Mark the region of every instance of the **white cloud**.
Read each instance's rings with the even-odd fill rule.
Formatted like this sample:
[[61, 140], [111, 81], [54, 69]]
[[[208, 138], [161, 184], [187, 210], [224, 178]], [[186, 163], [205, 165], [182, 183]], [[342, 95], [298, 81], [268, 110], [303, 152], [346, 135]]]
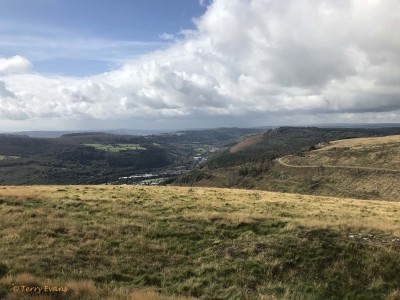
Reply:
[[15, 98], [15, 96], [12, 92], [7, 89], [4, 82], [0, 81], [0, 99], [11, 98]]
[[0, 58], [0, 74], [3, 73], [24, 73], [30, 70], [32, 66], [30, 62], [24, 57], [18, 55], [10, 58]]
[[65, 118], [128, 119], [149, 121], [191, 119], [193, 127], [204, 126], [202, 120], [238, 116], [244, 119], [261, 118], [277, 120], [290, 120], [297, 123], [304, 123], [304, 117], [314, 115], [314, 120], [334, 121], [339, 120], [382, 120], [387, 116], [392, 121], [400, 121], [400, 40], [394, 29], [399, 27], [400, 2], [396, 0], [377, 1], [351, 0], [328, 1], [320, 0], [215, 0], [209, 6], [205, 15], [195, 21], [198, 30], [186, 32], [184, 39], [175, 41], [167, 50], [152, 53], [133, 61], [114, 71], [85, 78], [51, 77], [34, 74], [17, 74], [4, 76], [0, 78], [17, 100], [6, 106], [1, 105], [3, 119], [14, 114], [27, 119]]
[[202, 6], [206, 6], [209, 5], [212, 0], [199, 0], [199, 4]]
[[160, 38], [166, 40], [174, 40], [175, 38], [176, 37], [172, 34], [164, 33], [160, 35]]

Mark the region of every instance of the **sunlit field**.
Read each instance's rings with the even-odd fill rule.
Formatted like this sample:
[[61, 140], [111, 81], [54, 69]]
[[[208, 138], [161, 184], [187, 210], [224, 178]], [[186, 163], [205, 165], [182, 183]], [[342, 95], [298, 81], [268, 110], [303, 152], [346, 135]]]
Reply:
[[33, 296], [30, 292], [12, 291], [17, 286], [45, 286], [66, 287], [69, 291], [40, 293], [43, 299], [63, 298], [70, 299], [169, 299], [164, 297], [190, 297], [204, 299], [366, 299], [398, 299], [400, 295], [400, 202], [368, 201], [241, 190], [167, 187], [92, 186], [36, 186], [32, 187], [1, 187], [0, 192], [0, 296], [7, 299], [24, 299]]

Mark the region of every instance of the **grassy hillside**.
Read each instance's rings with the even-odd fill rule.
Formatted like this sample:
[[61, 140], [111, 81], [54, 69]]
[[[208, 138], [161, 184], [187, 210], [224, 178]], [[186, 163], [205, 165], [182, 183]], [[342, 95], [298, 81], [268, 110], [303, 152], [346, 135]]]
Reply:
[[328, 142], [341, 139], [360, 138], [376, 137], [400, 134], [400, 128], [386, 128], [372, 129], [350, 128], [327, 128], [305, 127], [280, 127], [282, 128], [272, 129], [265, 132], [261, 135], [255, 135], [251, 137], [245, 137], [242, 141], [237, 144], [232, 146], [229, 150], [219, 154], [208, 161], [206, 165], [209, 169], [214, 169], [234, 167], [248, 163], [268, 162], [274, 159], [285, 155], [307, 151], [315, 145], [322, 142]]
[[295, 165], [314, 166], [336, 166], [357, 167], [383, 169], [400, 170], [400, 135], [393, 135], [395, 136], [360, 138], [334, 141], [317, 150], [308, 152], [300, 156], [291, 156], [284, 159], [289, 163]]
[[[303, 138], [296, 140], [296, 133], [299, 129], [287, 129], [286, 135], [280, 135], [283, 139], [278, 139], [279, 135], [272, 138], [266, 137], [263, 142], [266, 146], [259, 144], [252, 148], [243, 150], [243, 160], [236, 161], [227, 159], [229, 157], [239, 158], [240, 152], [235, 156], [224, 155], [216, 160], [223, 161], [229, 162], [219, 167], [213, 167], [212, 161], [201, 169], [182, 176], [174, 182], [179, 185], [184, 185], [246, 188], [285, 192], [366, 199], [400, 200], [400, 135], [349, 139], [330, 141], [330, 139], [319, 136], [323, 131], [312, 129], [305, 129], [301, 131]], [[271, 149], [279, 148], [281, 157], [265, 157]], [[304, 145], [309, 142], [308, 150], [297, 151], [299, 145]], [[256, 155], [256, 149], [265, 149], [264, 154]], [[339, 130], [337, 133], [328, 133], [337, 136], [346, 133]], [[259, 158], [253, 161], [247, 159], [248, 157]], [[275, 134], [269, 131], [269, 135]], [[239, 146], [244, 144], [239, 142]]]
[[354, 196], [367, 199], [371, 199], [400, 200], [400, 135], [393, 136], [342, 140], [335, 141], [328, 144], [320, 149], [304, 153], [300, 155], [290, 155], [280, 159], [278, 162], [279, 166], [275, 167], [275, 173], [270, 175], [271, 181], [273, 181], [273, 176], [282, 175], [286, 176], [293, 182], [293, 186], [298, 186], [300, 182], [304, 185], [309, 184], [311, 193], [321, 192], [330, 193], [336, 193], [341, 196]]
[[44, 299], [162, 299], [158, 293], [175, 298], [179, 296], [206, 299], [400, 299], [400, 202], [367, 201], [241, 190], [163, 187], [96, 186], [38, 186], [34, 187], [0, 187], [0, 299], [27, 299], [30, 293], [13, 291], [17, 286], [40, 286], [67, 287], [67, 292], [42, 293]]

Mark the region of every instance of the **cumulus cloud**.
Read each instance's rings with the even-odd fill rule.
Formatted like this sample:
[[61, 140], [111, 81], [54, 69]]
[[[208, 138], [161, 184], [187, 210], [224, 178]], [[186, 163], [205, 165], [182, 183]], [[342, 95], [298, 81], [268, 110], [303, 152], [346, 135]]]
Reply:
[[8, 58], [0, 58], [0, 74], [4, 73], [8, 74], [9, 73], [24, 73], [30, 70], [32, 66], [28, 59], [24, 57], [18, 55]]
[[12, 92], [7, 89], [4, 82], [0, 81], [0, 99], [11, 98], [15, 98], [15, 96]]
[[184, 38], [173, 43], [168, 49], [152, 53], [125, 64], [117, 70], [85, 78], [52, 77], [35, 74], [11, 74], [17, 70], [26, 71], [30, 66], [29, 62], [21, 57], [0, 60], [0, 72], [7, 74], [0, 77], [9, 94], [7, 107], [1, 102], [2, 118], [10, 118], [14, 114], [21, 118], [76, 118], [85, 117], [105, 120], [114, 118], [129, 119], [191, 118], [197, 127], [204, 118], [224, 118], [228, 116], [240, 116], [244, 118], [278, 116], [289, 117], [319, 115], [326, 120], [328, 114], [332, 120], [342, 119], [358, 121], [360, 114], [368, 115], [369, 120], [382, 120], [386, 113], [394, 121], [400, 121], [400, 40], [394, 29], [400, 27], [400, 2], [396, 0], [340, 0], [336, 1], [316, 0], [214, 0], [208, 7], [206, 13], [195, 21], [197, 29], [183, 32]]
[[15, 94], [8, 89], [3, 81], [0, 81], [0, 118], [12, 120], [22, 120], [27, 118], [27, 117], [23, 109], [19, 109], [25, 105], [22, 100], [18, 99]]

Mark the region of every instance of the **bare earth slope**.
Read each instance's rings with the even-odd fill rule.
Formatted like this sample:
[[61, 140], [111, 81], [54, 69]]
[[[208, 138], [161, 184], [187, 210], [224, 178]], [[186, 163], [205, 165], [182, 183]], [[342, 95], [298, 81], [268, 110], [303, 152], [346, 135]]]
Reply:
[[400, 202], [371, 201], [241, 190], [170, 187], [92, 186], [37, 186], [33, 187], [0, 187], [0, 299], [29, 299], [33, 297], [32, 292], [21, 291], [23, 286], [51, 286], [68, 288], [67, 292], [41, 292], [41, 299], [168, 299], [181, 299], [177, 296], [210, 299], [398, 299], [400, 295]]
[[263, 137], [264, 133], [258, 133], [260, 134], [253, 135], [244, 139], [237, 144], [231, 147], [229, 150], [230, 153], [236, 153], [240, 151], [255, 145], [259, 143], [263, 140]]

